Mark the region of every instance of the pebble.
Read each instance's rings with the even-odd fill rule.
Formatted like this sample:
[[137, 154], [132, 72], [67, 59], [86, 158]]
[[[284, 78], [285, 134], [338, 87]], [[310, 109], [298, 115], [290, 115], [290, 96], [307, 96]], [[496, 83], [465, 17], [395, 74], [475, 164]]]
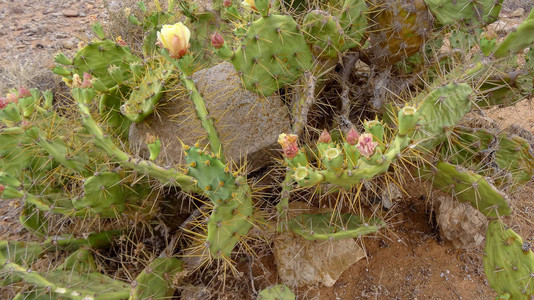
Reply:
[[64, 9], [62, 12], [63, 16], [68, 17], [77, 17], [81, 14], [76, 10], [70, 9]]

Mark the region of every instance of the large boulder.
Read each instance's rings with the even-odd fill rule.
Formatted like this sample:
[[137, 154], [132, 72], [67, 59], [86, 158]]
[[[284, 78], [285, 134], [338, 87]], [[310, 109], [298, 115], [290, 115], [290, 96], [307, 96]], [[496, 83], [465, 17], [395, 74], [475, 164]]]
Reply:
[[[242, 88], [239, 79], [231, 63], [223, 63], [213, 67], [196, 72], [193, 77], [199, 91], [204, 97], [209, 114], [214, 119], [214, 123], [223, 144], [224, 152], [228, 161], [243, 163], [246, 158], [250, 170], [258, 169], [269, 164], [274, 151], [279, 148], [276, 143], [279, 133], [290, 131], [290, 122], [287, 109], [279, 96], [263, 97]], [[198, 142], [202, 145], [206, 145], [206, 134], [196, 116], [195, 109], [186, 92], [167, 93], [172, 96], [160, 105], [156, 112], [140, 123], [135, 123], [131, 125], [129, 138], [131, 148], [144, 158], [148, 157], [148, 151], [145, 140], [148, 134], [161, 138], [162, 150], [158, 159], [158, 163], [166, 166], [184, 163], [182, 148], [182, 143], [190, 145]], [[177, 91], [182, 87], [176, 86]]]

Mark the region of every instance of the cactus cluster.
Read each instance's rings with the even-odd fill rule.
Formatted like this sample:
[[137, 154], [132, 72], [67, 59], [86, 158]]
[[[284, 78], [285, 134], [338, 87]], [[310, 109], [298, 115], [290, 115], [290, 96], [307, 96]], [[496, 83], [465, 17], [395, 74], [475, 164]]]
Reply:
[[[265, 228], [291, 231], [304, 240], [332, 240], [356, 238], [375, 233], [388, 225], [383, 219], [354, 204], [363, 190], [381, 180], [385, 181], [408, 172], [431, 181], [434, 188], [452, 193], [459, 202], [467, 202], [490, 218], [484, 261], [490, 285], [505, 297], [521, 299], [532, 295], [532, 253], [517, 234], [506, 227], [500, 218], [513, 213], [506, 193], [533, 180], [534, 154], [528, 140], [505, 132], [467, 126], [466, 117], [475, 110], [512, 104], [533, 94], [534, 50], [522, 51], [532, 44], [533, 13], [501, 42], [483, 28], [498, 18], [502, 0], [421, 1], [377, 0], [312, 1], [214, 0], [210, 8], [188, 1], [168, 1], [166, 9], [154, 0], [154, 12], [140, 1], [137, 12], [128, 16], [128, 21], [146, 32], [142, 47], [130, 47], [120, 38], [108, 39], [99, 23], [92, 26], [98, 38], [81, 47], [72, 59], [59, 53], [53, 73], [60, 75], [71, 92], [72, 102], [60, 103], [53, 93], [19, 88], [0, 98], [0, 199], [22, 203], [20, 222], [42, 242], [0, 241], [0, 284], [26, 283], [15, 299], [65, 298], [70, 299], [161, 299], [175, 296], [176, 276], [185, 269], [176, 255], [200, 256], [207, 266], [233, 264], [243, 248], [250, 251], [251, 229], [262, 235]], [[245, 167], [226, 159], [216, 123], [192, 77], [195, 72], [222, 59], [231, 61], [244, 88], [264, 97], [279, 94], [292, 109], [293, 132], [279, 135], [285, 173], [276, 209], [272, 208], [275, 196], [264, 202], [256, 200]], [[143, 271], [128, 279], [111, 276], [93, 257], [94, 249], [110, 248], [119, 240], [132, 239], [130, 229], [146, 226], [149, 232], [162, 231], [163, 197], [178, 190], [188, 195], [187, 205], [199, 208], [177, 230], [164, 254], [152, 255]], [[148, 135], [145, 141], [151, 155], [144, 160], [126, 146], [130, 125], [144, 120], [158, 109], [158, 102], [179, 90], [191, 101], [195, 115], [207, 135], [206, 144], [182, 145], [185, 164], [162, 166], [158, 158], [166, 147], [157, 136]], [[320, 197], [341, 199], [348, 194], [352, 199], [348, 206], [338, 200], [320, 213], [294, 214], [290, 205], [292, 193], [312, 187]], [[45, 271], [33, 267], [48, 252], [73, 251], [63, 262]], [[296, 299], [288, 286], [274, 285], [258, 293], [258, 299]], [[307, 115], [326, 99], [332, 111], [326, 118], [307, 121]], [[309, 196], [310, 207], [326, 206]], [[443, 39], [448, 38], [450, 49], [442, 50]], [[341, 91], [327, 84], [336, 79]], [[525, 57], [526, 64], [518, 66], [518, 56]], [[314, 131], [318, 124], [332, 130]], [[186, 272], [195, 273], [198, 264]]]

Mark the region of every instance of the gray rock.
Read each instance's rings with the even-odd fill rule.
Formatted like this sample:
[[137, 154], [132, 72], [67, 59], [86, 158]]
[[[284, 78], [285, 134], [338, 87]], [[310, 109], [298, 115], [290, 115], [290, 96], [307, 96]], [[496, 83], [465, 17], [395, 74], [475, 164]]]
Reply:
[[307, 241], [302, 238], [291, 233], [285, 233], [275, 238], [273, 251], [278, 274], [282, 282], [288, 286], [311, 285], [321, 284], [327, 287], [332, 287], [336, 282], [344, 271], [361, 259], [365, 257], [364, 252], [354, 239], [347, 239], [328, 241]]
[[[279, 134], [290, 130], [290, 122], [286, 107], [278, 96], [263, 98], [256, 94], [243, 89], [233, 67], [230, 63], [222, 63], [214, 67], [196, 72], [193, 77], [198, 89], [204, 97], [209, 114], [213, 117], [216, 128], [223, 143], [224, 152], [228, 161], [240, 162], [246, 158], [251, 170], [268, 165], [274, 151], [279, 149], [276, 142]], [[162, 143], [162, 150], [158, 163], [165, 165], [184, 164], [181, 142], [191, 145], [200, 140], [201, 145], [206, 145], [205, 139], [206, 135], [197, 118], [193, 105], [186, 92], [182, 90], [178, 95], [165, 95], [173, 99], [162, 104], [157, 112], [138, 124], [132, 124], [130, 131], [130, 147], [141, 156], [148, 157], [148, 150], [145, 144], [145, 138], [149, 134], [159, 137]], [[175, 89], [180, 90], [182, 85], [178, 85]]]
[[467, 249], [476, 247], [481, 244], [484, 238], [488, 223], [487, 218], [479, 211], [468, 204], [459, 202], [448, 195], [439, 195], [435, 204], [439, 204], [437, 220], [442, 238], [451, 242], [457, 248]]

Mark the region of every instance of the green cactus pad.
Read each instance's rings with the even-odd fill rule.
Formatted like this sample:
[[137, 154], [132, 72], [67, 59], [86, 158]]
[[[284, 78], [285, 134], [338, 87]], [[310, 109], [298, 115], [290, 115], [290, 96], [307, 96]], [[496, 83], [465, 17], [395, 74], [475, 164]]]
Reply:
[[232, 193], [235, 189], [235, 178], [217, 156], [211, 155], [199, 148], [195, 147], [191, 147], [185, 151], [186, 155], [186, 162], [188, 165], [188, 170], [187, 174], [195, 178], [200, 189], [204, 190], [205, 195], [209, 197], [213, 202], [216, 205], [230, 198]]
[[387, 225], [380, 218], [371, 218], [367, 220], [363, 220], [358, 216], [350, 214], [342, 214], [338, 215], [331, 213], [323, 213], [321, 214], [302, 214], [290, 220], [289, 227], [293, 232], [298, 234], [307, 240], [336, 240], [350, 238], [356, 238], [360, 236], [376, 232]]
[[472, 92], [471, 87], [465, 83], [451, 83], [442, 86], [425, 95], [424, 94], [418, 97], [415, 102], [424, 101], [418, 109], [418, 113], [421, 118], [419, 122], [420, 126], [414, 136], [414, 140], [420, 140], [419, 148], [428, 150], [433, 149], [439, 144], [446, 140], [450, 133], [449, 129], [460, 121], [471, 109], [472, 105], [470, 99]]
[[515, 183], [524, 184], [528, 182], [534, 175], [534, 153], [529, 143], [524, 139], [518, 136], [505, 133], [493, 133], [484, 129], [472, 129], [464, 127], [455, 127], [454, 134], [447, 146], [442, 148], [441, 153], [446, 156], [451, 163], [464, 166], [476, 171], [482, 166], [481, 172], [486, 175], [492, 175], [495, 173], [501, 177], [503, 170], [510, 173]]
[[294, 82], [301, 76], [303, 72], [311, 67], [313, 58], [303, 35], [294, 19], [288, 15], [272, 15], [267, 17], [263, 17], [251, 23], [231, 61], [241, 78], [245, 88], [264, 96], [269, 96], [286, 85]]
[[115, 280], [105, 275], [95, 272], [80, 272], [74, 269], [68, 270], [56, 270], [43, 274], [34, 271], [23, 267], [14, 263], [6, 263], [3, 268], [8, 270], [14, 276], [18, 276], [26, 283], [35, 286], [35, 290], [39, 291], [42, 294], [47, 294], [51, 299], [55, 299], [59, 298], [63, 299], [84, 300], [90, 299], [97, 300], [119, 300], [128, 298], [130, 291], [130, 287], [128, 283]]
[[498, 47], [496, 51], [494, 52], [494, 56], [498, 58], [502, 58], [510, 54], [516, 53], [532, 45], [534, 41], [534, 10], [532, 10], [526, 19], [517, 28], [517, 29], [510, 33], [505, 39]]
[[79, 210], [88, 209], [88, 213], [95, 213], [99, 214], [103, 217], [117, 217], [119, 213], [123, 211], [126, 198], [126, 194], [121, 184], [121, 176], [117, 173], [106, 172], [87, 178], [84, 182], [84, 197], [77, 199], [73, 199], [73, 204], [75, 208]]
[[173, 276], [182, 270], [182, 261], [175, 258], [156, 258], [138, 275], [133, 285], [135, 286], [131, 292], [129, 300], [158, 299], [169, 299], [173, 296], [175, 289], [173, 286]]
[[258, 296], [255, 300], [294, 300], [296, 299], [295, 295], [291, 290], [290, 288], [285, 285], [281, 284], [277, 284], [279, 285], [274, 285], [267, 288], [259, 292]]
[[312, 51], [317, 56], [335, 58], [342, 50], [345, 43], [343, 35], [343, 30], [336, 19], [329, 14], [328, 12], [319, 10], [313, 10], [306, 15], [303, 21], [303, 29], [306, 34], [306, 39], [308, 43], [312, 45]]
[[[345, 44], [342, 50], [344, 50], [355, 47], [363, 47], [361, 43], [366, 33], [368, 25], [367, 14], [368, 9], [365, 0], [345, 0], [339, 11], [334, 14], [337, 17], [345, 35]], [[341, 4], [341, 1], [330, 1], [334, 5], [334, 9]]]
[[433, 177], [432, 182], [435, 188], [441, 189], [452, 192], [455, 197], [461, 202], [469, 202], [472, 206], [480, 211], [488, 217], [495, 217], [509, 215], [511, 212], [509, 201], [506, 196], [484, 177], [466, 169], [460, 166], [456, 166], [445, 162], [438, 162], [435, 168], [432, 169]]
[[144, 77], [137, 82], [134, 82], [132, 88], [129, 98], [121, 107], [121, 113], [134, 122], [141, 122], [152, 113], [156, 104], [157, 104], [164, 94], [165, 86], [171, 77], [173, 76], [172, 67], [169, 63], [163, 62], [162, 63], [153, 68], [149, 68]]
[[212, 256], [219, 258], [223, 256], [229, 258], [233, 249], [242, 236], [246, 235], [252, 226], [252, 221], [250, 218], [253, 212], [253, 203], [251, 200], [251, 191], [249, 186], [244, 182], [244, 178], [237, 178], [236, 180], [241, 182], [232, 194], [232, 198], [220, 203], [214, 207], [209, 219], [207, 226], [208, 227], [207, 245]]
[[502, 0], [479, 0], [475, 1], [469, 0], [459, 0], [455, 1], [445, 0], [424, 0], [433, 14], [441, 25], [452, 25], [460, 22], [464, 22], [468, 25], [482, 25], [491, 23], [497, 20], [502, 6]]
[[522, 238], [511, 229], [507, 228], [505, 224], [498, 219], [490, 221], [487, 231], [484, 258], [484, 270], [488, 279], [490, 286], [500, 294], [508, 294], [511, 299], [531, 299], [534, 295], [534, 255], [528, 243], [523, 243]]
[[116, 66], [120, 71], [122, 78], [129, 78], [130, 64], [140, 63], [140, 59], [131, 53], [127, 47], [123, 47], [110, 40], [104, 40], [102, 41], [90, 42], [89, 44], [77, 52], [73, 59], [73, 72], [83, 78], [83, 73], [88, 73], [97, 78], [108, 88], [114, 87], [117, 83], [113, 78], [108, 70], [110, 66]]

